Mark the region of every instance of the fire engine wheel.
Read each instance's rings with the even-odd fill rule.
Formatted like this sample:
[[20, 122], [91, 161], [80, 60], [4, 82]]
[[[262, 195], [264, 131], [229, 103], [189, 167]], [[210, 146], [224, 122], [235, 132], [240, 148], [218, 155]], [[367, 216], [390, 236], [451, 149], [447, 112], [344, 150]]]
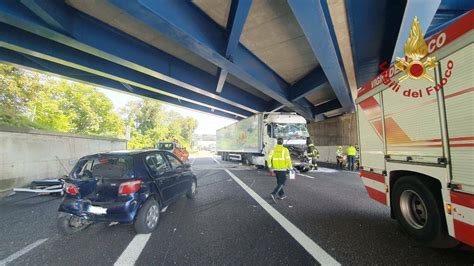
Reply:
[[420, 229], [426, 225], [427, 219], [427, 213], [426, 206], [423, 200], [415, 191], [411, 190], [406, 190], [402, 192], [400, 199], [400, 208], [403, 215], [405, 219], [410, 225], [416, 229]]
[[441, 193], [436, 191], [432, 186], [428, 185], [422, 181], [421, 177], [411, 176], [401, 177], [395, 184], [393, 190], [392, 203], [393, 211], [396, 218], [404, 230], [418, 241], [426, 245], [434, 247], [447, 248], [457, 245], [457, 242], [448, 235], [447, 230], [446, 221], [441, 200]]

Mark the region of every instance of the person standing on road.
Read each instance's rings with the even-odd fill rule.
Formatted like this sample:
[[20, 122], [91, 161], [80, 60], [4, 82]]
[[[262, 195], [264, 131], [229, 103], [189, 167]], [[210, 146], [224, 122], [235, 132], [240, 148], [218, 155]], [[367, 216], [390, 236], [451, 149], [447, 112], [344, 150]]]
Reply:
[[306, 140], [307, 150], [307, 154], [311, 161], [310, 162], [312, 166], [313, 169], [317, 169], [317, 163], [316, 159], [319, 158], [319, 152], [317, 148], [315, 146], [312, 141], [308, 136]]
[[286, 198], [283, 188], [286, 182], [286, 175], [287, 171], [292, 169], [292, 164], [289, 152], [289, 150], [283, 146], [283, 141], [282, 137], [277, 139], [277, 144], [271, 151], [267, 160], [267, 164], [270, 169], [270, 171], [274, 173], [276, 178], [277, 185], [271, 194], [272, 200], [276, 203], [275, 199], [278, 195], [278, 199], [282, 199]]
[[337, 165], [341, 170], [343, 167], [343, 150], [342, 146], [338, 146], [336, 152], [336, 159]]
[[350, 171], [353, 171], [354, 169], [355, 157], [357, 153], [357, 149], [351, 144], [352, 145], [349, 145], [347, 149], [347, 153], [348, 167]]

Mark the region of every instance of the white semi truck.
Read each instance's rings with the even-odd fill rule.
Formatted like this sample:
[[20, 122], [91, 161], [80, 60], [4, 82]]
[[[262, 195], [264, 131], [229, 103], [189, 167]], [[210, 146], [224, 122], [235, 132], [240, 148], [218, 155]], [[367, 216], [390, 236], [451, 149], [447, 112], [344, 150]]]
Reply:
[[[391, 209], [392, 217], [397, 219], [403, 229], [416, 239], [431, 246], [444, 247], [453, 247], [458, 241], [474, 247], [474, 29], [474, 12], [471, 11], [442, 31], [424, 41], [422, 36], [415, 36], [418, 31], [414, 27], [405, 47], [406, 57], [397, 60], [397, 64], [369, 82], [359, 90], [356, 102], [358, 120], [361, 168], [360, 174], [369, 196]], [[412, 58], [421, 52], [423, 56]]]
[[301, 169], [306, 166], [303, 155], [306, 148], [306, 139], [309, 135], [306, 127], [307, 123], [303, 117], [294, 113], [274, 113], [260, 113], [244, 119], [228, 126], [217, 130], [216, 135], [216, 150], [223, 160], [239, 160], [246, 164], [252, 164], [262, 168], [266, 166], [266, 160], [270, 151], [275, 146], [278, 137], [284, 138], [284, 145], [289, 149], [294, 168]]

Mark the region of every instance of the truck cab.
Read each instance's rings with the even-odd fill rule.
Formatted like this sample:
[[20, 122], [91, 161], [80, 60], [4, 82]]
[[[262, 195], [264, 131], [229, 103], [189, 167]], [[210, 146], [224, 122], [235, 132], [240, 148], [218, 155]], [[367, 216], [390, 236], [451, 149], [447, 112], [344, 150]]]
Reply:
[[272, 113], [263, 118], [266, 131], [264, 137], [265, 160], [267, 159], [270, 151], [274, 148], [279, 137], [283, 138], [285, 147], [289, 149], [290, 154], [293, 166], [297, 168], [302, 168], [304, 163], [303, 157], [306, 149], [306, 139], [309, 135], [307, 128], [306, 120], [302, 117], [296, 114], [290, 113]]

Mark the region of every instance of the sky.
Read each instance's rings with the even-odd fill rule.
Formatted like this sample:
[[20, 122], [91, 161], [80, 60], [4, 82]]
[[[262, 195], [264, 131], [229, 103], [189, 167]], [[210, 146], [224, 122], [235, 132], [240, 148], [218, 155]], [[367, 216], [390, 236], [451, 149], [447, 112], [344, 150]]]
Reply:
[[[163, 104], [167, 110], [172, 110], [177, 112], [184, 116], [195, 118], [198, 122], [198, 126], [195, 131], [195, 134], [215, 134], [216, 130], [220, 128], [224, 127], [237, 121], [226, 118], [197, 111], [175, 106], [169, 104], [163, 103]], [[108, 89], [98, 88], [99, 91], [103, 93], [111, 100], [114, 105], [115, 110], [119, 111], [118, 110], [122, 107], [126, 106], [129, 101], [136, 101], [142, 99], [139, 97], [133, 96], [129, 94], [123, 93]]]

